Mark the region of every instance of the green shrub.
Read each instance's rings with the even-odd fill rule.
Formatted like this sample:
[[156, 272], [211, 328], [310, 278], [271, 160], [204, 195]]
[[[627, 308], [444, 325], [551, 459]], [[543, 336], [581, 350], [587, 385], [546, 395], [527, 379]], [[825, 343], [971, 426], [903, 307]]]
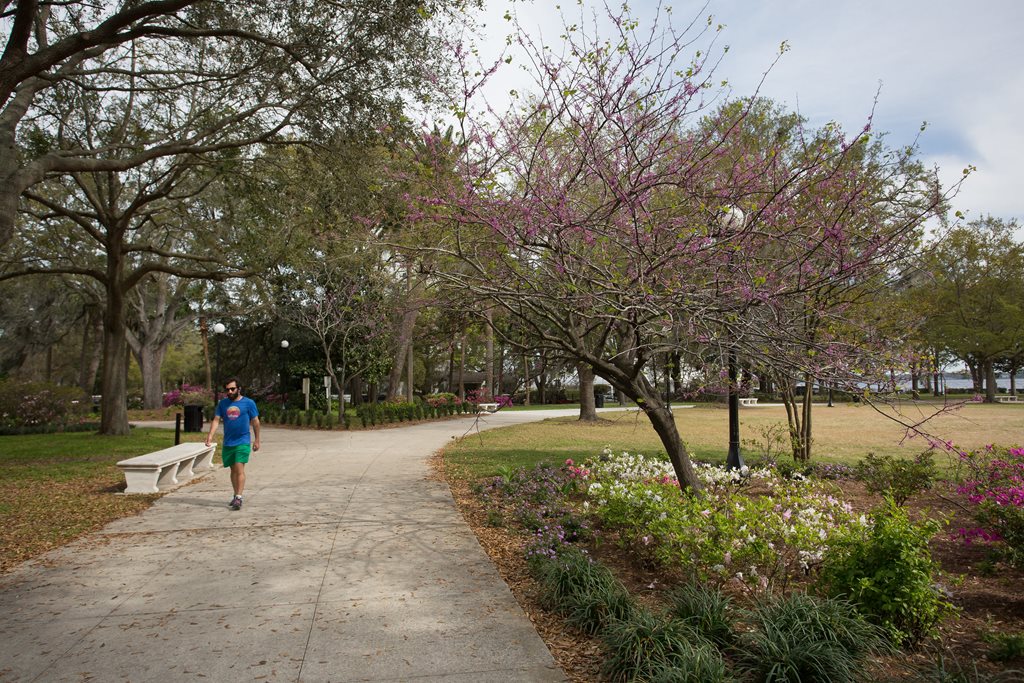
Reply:
[[941, 527], [938, 521], [930, 520], [917, 524], [912, 523], [903, 509], [888, 495], [884, 505], [873, 511], [867, 527], [850, 527], [825, 554], [818, 582], [827, 594], [848, 599], [872, 622], [883, 627], [896, 644], [915, 643], [930, 633], [942, 617], [953, 608], [935, 589], [933, 576], [937, 568], [931, 558], [928, 543]]
[[669, 613], [673, 618], [686, 624], [698, 634], [721, 647], [727, 647], [733, 644], [736, 638], [732, 615], [731, 599], [719, 590], [700, 583], [687, 583], [679, 586], [670, 591], [666, 597]]
[[91, 399], [76, 387], [68, 387], [48, 384], [8, 380], [0, 382], [0, 425], [11, 427], [30, 427], [46, 425], [65, 425], [80, 422], [91, 409]]
[[888, 493], [898, 505], [902, 506], [909, 497], [931, 488], [938, 474], [932, 453], [925, 451], [911, 460], [889, 456], [878, 457], [870, 453], [854, 467], [856, 477], [865, 483], [869, 492], [880, 494]]
[[737, 651], [737, 668], [756, 681], [790, 682], [811, 681], [850, 682], [866, 679], [865, 665], [870, 655], [892, 652], [884, 630], [868, 622], [848, 602], [838, 599], [819, 599], [803, 593], [795, 593], [786, 598], [767, 601], [749, 615], [755, 629], [740, 636]]
[[608, 568], [594, 561], [586, 554], [577, 548], [567, 548], [554, 559], [541, 559], [530, 563], [541, 586], [542, 601], [547, 607], [563, 614], [569, 623], [587, 633], [594, 634], [599, 633], [613, 620], [627, 618], [636, 608], [634, 602], [626, 589]]
[[325, 416], [325, 428], [329, 430], [333, 430], [335, 426], [336, 422], [335, 415], [333, 412], [328, 412]]
[[317, 429], [324, 429], [324, 414], [318, 411], [314, 413], [314, 418], [316, 425]]
[[609, 653], [603, 665], [604, 674], [612, 681], [650, 680], [655, 677], [682, 683], [702, 683], [726, 680], [726, 669], [721, 655], [715, 647], [685, 624], [653, 613], [646, 609], [640, 608], [632, 611], [628, 618], [613, 620], [600, 635]]

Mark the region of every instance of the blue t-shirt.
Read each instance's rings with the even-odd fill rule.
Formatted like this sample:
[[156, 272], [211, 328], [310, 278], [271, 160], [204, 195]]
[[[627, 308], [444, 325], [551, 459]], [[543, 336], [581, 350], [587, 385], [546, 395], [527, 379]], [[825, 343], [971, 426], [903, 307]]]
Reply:
[[255, 402], [245, 396], [235, 400], [228, 397], [220, 400], [216, 409], [216, 414], [224, 423], [224, 441], [223, 446], [235, 446], [250, 443], [250, 421], [258, 416], [258, 411]]

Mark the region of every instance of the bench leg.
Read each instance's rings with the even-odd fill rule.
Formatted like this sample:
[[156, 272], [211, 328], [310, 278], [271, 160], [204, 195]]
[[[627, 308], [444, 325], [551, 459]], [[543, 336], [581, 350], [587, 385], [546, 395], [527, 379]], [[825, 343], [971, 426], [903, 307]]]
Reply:
[[194, 472], [203, 472], [214, 468], [212, 461], [215, 449], [215, 444], [195, 457], [192, 467]]
[[159, 493], [158, 482], [159, 470], [155, 469], [148, 470], [125, 470], [124, 472], [127, 486], [125, 492], [127, 494], [134, 494], [155, 493]]
[[178, 471], [179, 463], [174, 463], [161, 469], [157, 486], [164, 487], [177, 485], [178, 481], [176, 476]]
[[176, 477], [177, 481], [186, 481], [190, 479], [194, 476], [193, 465], [194, 458], [188, 458], [179, 463], [177, 470]]

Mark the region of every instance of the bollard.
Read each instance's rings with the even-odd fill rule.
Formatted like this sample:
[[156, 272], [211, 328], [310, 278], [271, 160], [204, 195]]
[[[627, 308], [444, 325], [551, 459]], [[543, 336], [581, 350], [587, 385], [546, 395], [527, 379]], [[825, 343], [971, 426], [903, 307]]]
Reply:
[[180, 445], [180, 440], [182, 415], [182, 413], [175, 413], [175, 434], [174, 445]]

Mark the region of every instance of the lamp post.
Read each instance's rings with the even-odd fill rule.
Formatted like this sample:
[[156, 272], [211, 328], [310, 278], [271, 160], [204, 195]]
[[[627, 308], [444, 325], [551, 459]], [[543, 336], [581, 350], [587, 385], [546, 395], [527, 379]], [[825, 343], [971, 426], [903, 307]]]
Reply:
[[[734, 343], [730, 340], [728, 344], [727, 358], [728, 374], [728, 418], [729, 446], [725, 469], [741, 469], [744, 465], [740, 450], [739, 419], [738, 370]], [[738, 207], [729, 207], [724, 213], [720, 220], [722, 226], [727, 232], [731, 232], [738, 228], [742, 228], [745, 222], [745, 215]], [[728, 260], [728, 270], [731, 275], [732, 267], [732, 250], [730, 250]]]
[[220, 363], [220, 356], [221, 336], [225, 333], [226, 329], [225, 325], [219, 322], [213, 325], [212, 329], [215, 334], [216, 342], [216, 378], [214, 392], [214, 403], [216, 404], [219, 399], [219, 387], [221, 386]]
[[289, 340], [283, 340], [280, 342], [281, 354], [280, 388], [280, 392], [282, 404], [282, 409], [286, 408], [285, 391], [286, 354], [289, 344]]

